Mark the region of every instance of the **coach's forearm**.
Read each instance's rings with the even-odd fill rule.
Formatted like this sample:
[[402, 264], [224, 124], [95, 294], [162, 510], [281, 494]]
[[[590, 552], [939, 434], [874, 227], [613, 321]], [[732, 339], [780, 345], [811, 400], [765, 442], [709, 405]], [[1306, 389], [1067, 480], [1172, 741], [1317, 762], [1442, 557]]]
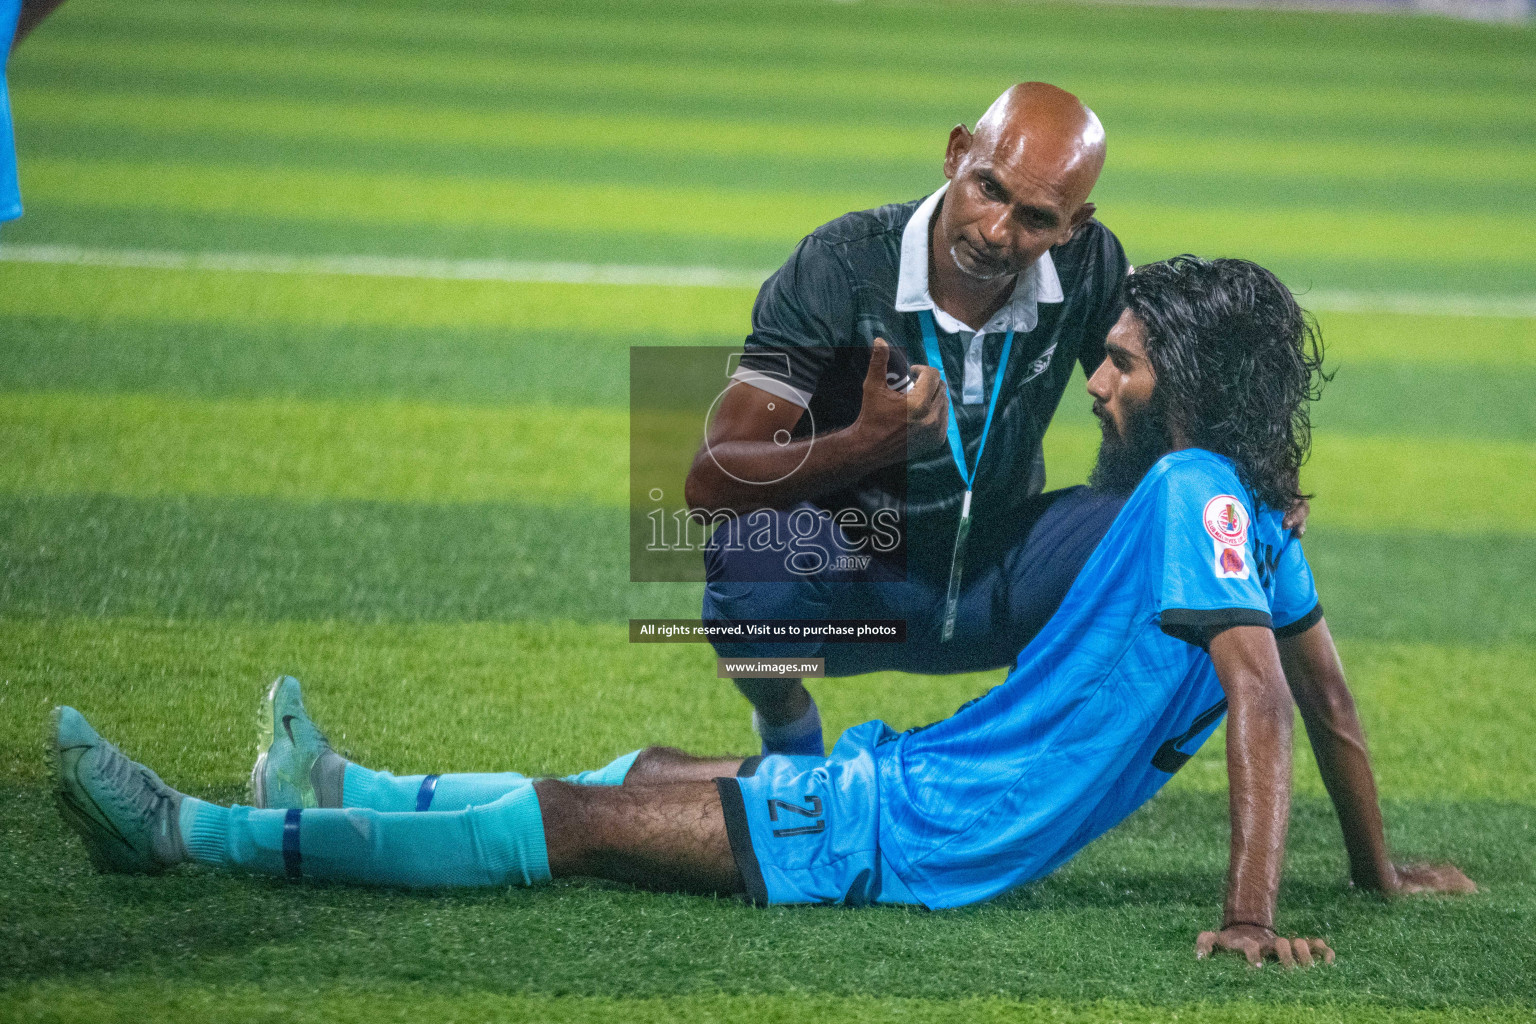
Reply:
[[685, 494], [689, 507], [707, 512], [725, 510], [741, 514], [764, 508], [786, 508], [803, 501], [811, 501], [848, 486], [883, 466], [855, 426], [779, 446], [771, 441], [718, 441], [700, 449], [690, 470]]
[[1288, 826], [1290, 799], [1293, 715], [1272, 635], [1261, 627], [1234, 627], [1214, 637], [1209, 648], [1228, 699], [1227, 752], [1231, 828], [1229, 873], [1223, 925], [1245, 923], [1273, 929]]
[[1389, 857], [1376, 785], [1360, 720], [1326, 622], [1320, 621], [1305, 633], [1282, 642], [1279, 648], [1286, 676], [1300, 713], [1324, 783], [1338, 815], [1349, 860], [1351, 876], [1357, 887], [1386, 891], [1394, 886], [1395, 870]]

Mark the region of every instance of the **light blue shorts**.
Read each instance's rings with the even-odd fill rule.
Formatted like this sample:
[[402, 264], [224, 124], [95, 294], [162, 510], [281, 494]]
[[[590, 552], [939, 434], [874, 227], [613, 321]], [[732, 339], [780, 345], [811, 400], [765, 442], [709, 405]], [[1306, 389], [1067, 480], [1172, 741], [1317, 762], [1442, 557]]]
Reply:
[[757, 904], [921, 904], [883, 858], [879, 848], [879, 794], [873, 751], [875, 726], [889, 734], [883, 723], [867, 723], [842, 735], [830, 757], [772, 755], [745, 760], [738, 778], [717, 780], [732, 850], [750, 898]]

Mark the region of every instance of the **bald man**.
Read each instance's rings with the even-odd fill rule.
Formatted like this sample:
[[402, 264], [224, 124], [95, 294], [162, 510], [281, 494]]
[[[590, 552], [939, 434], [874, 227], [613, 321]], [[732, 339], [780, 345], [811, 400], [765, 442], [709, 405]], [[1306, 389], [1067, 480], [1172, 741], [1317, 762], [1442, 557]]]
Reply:
[[[1006, 90], [970, 131], [961, 123], [950, 132], [942, 166], [947, 183], [924, 199], [848, 214], [815, 230], [763, 286], [754, 308], [752, 334], [687, 480], [688, 503], [720, 524], [706, 549], [705, 620], [904, 620], [903, 643], [717, 641], [720, 657], [821, 657], [829, 677], [887, 669], [944, 674], [1007, 666], [1048, 620], [1119, 509], [1120, 499], [1081, 487], [1046, 494], [1041, 440], [1077, 363], [1090, 373], [1104, 360], [1104, 339], [1122, 310], [1118, 291], [1130, 268], [1119, 242], [1095, 217], [1089, 196], [1105, 159], [1105, 133], [1097, 117], [1072, 94], [1040, 82]], [[764, 753], [822, 754], [820, 714], [800, 679], [738, 679], [737, 685], [753, 704]]]

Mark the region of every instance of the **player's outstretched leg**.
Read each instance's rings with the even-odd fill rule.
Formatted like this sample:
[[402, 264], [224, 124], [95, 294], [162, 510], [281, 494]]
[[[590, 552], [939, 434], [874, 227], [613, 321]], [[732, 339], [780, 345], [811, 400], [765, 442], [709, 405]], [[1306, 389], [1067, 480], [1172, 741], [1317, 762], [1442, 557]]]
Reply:
[[[719, 786], [715, 781], [674, 781], [659, 785], [627, 785], [613, 789], [571, 785], [559, 780], [543, 780], [535, 785], [543, 811], [548, 861], [555, 877], [580, 876], [600, 877], [658, 890], [742, 895], [746, 889], [731, 848]], [[684, 770], [693, 771], [708, 764], [701, 760]]]
[[[533, 885], [558, 874], [590, 874], [659, 888], [740, 892], [743, 885], [732, 858], [717, 786], [701, 781], [618, 787], [581, 786], [554, 779], [525, 783], [493, 803], [451, 812], [387, 813], [364, 809], [222, 807], [180, 794], [100, 737], [74, 709], [60, 708], [54, 714], [51, 743], [61, 811], [83, 838], [93, 861], [104, 871], [155, 872], [188, 859], [234, 870], [404, 887]], [[662, 751], [652, 760], [667, 774], [697, 774], [718, 763]]]
[[326, 737], [309, 717], [304, 707], [299, 681], [286, 675], [276, 679], [267, 690], [258, 713], [258, 755], [250, 777], [250, 793], [253, 805], [259, 808], [342, 807], [346, 761], [332, 749]]
[[59, 708], [52, 717], [51, 744], [59, 805], [66, 819], [84, 839], [92, 861], [104, 872], [154, 873], [188, 860], [225, 868], [297, 877], [308, 876], [369, 884], [420, 887], [534, 884], [550, 877], [539, 802], [530, 780], [492, 804], [446, 813], [384, 813], [363, 809], [222, 807], [179, 793], [99, 736], [75, 709]]
[[[450, 811], [491, 803], [529, 783], [529, 777], [517, 772], [440, 774], [401, 776], [370, 770], [337, 754], [304, 708], [300, 683], [291, 676], [281, 676], [268, 688], [258, 714], [258, 755], [251, 777], [250, 789], [253, 806], [263, 809], [312, 808], [364, 808], [388, 812]], [[622, 785], [640, 751], [633, 751], [600, 768], [567, 777], [566, 781], [584, 785]]]
[[57, 804], [64, 819], [83, 838], [89, 858], [103, 872], [155, 873], [188, 858], [180, 827], [183, 796], [165, 784], [154, 772], [135, 762], [100, 737], [75, 709], [59, 706], [51, 715], [48, 746]]

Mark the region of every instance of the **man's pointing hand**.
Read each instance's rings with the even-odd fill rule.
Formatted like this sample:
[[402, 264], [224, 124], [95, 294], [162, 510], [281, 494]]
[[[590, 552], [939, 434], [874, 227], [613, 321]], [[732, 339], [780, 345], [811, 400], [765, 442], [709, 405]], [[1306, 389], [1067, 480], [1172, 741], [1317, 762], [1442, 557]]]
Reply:
[[904, 394], [893, 391], [886, 385], [886, 373], [890, 358], [890, 345], [884, 338], [876, 338], [872, 346], [870, 362], [863, 385], [862, 405], [858, 419], [853, 426], [876, 465], [886, 465], [902, 460], [910, 453], [923, 453], [942, 443], [947, 425], [948, 397], [936, 369], [923, 365], [911, 366], [912, 385]]

